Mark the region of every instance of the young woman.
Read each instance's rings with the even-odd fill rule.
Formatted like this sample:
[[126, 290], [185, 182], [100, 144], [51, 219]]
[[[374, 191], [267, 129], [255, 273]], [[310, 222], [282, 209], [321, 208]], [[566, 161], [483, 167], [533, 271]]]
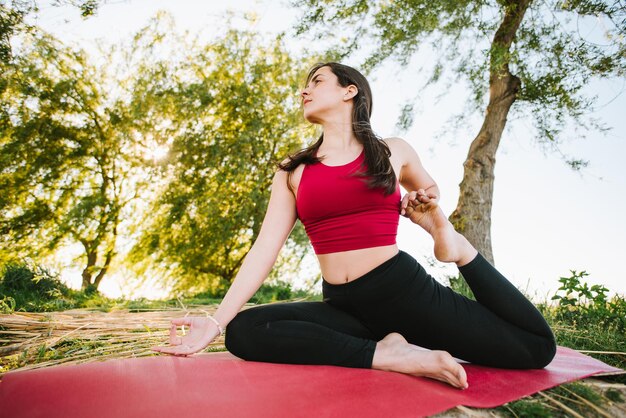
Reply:
[[[246, 360], [300, 364], [319, 364], [379, 369], [435, 378], [461, 389], [468, 386], [465, 371], [455, 358], [483, 365], [506, 368], [543, 368], [553, 359], [556, 347], [552, 332], [538, 310], [454, 229], [438, 205], [439, 189], [407, 142], [399, 138], [381, 139], [371, 130], [372, 97], [368, 81], [357, 71], [340, 63], [317, 64], [311, 71], [301, 95], [306, 121], [321, 125], [323, 132], [318, 142], [283, 161], [274, 177], [268, 209], [260, 232], [233, 283], [213, 317], [186, 317], [171, 321], [170, 346], [154, 347], [155, 351], [177, 355], [188, 355], [203, 349], [227, 327], [226, 346], [231, 353]], [[298, 217], [302, 221], [318, 258], [323, 276], [323, 302], [301, 302], [274, 304], [239, 311], [265, 280]], [[435, 257], [441, 262], [455, 262], [478, 300], [472, 301], [439, 284], [408, 254], [397, 249], [396, 235], [400, 215], [406, 216], [433, 236]], [[178, 325], [189, 325], [189, 332], [181, 338], [175, 334]], [[410, 192], [400, 199], [400, 185]]]

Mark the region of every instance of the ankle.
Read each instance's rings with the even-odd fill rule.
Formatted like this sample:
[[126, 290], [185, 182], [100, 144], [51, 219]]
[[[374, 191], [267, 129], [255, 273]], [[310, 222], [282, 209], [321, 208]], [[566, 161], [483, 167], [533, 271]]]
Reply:
[[457, 233], [461, 238], [460, 246], [461, 250], [459, 253], [459, 259], [455, 262], [458, 268], [466, 265], [475, 259], [478, 254], [478, 252], [474, 246], [462, 235]]

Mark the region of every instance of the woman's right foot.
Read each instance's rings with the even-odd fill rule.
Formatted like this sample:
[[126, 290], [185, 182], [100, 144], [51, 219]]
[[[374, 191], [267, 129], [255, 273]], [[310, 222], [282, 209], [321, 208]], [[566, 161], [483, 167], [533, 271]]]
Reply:
[[466, 374], [464, 368], [454, 360], [450, 354], [444, 351], [429, 351], [408, 343], [404, 337], [397, 333], [391, 333], [377, 343], [372, 365], [374, 369], [398, 372], [422, 377], [426, 377], [442, 381], [460, 389], [464, 389], [468, 387]]

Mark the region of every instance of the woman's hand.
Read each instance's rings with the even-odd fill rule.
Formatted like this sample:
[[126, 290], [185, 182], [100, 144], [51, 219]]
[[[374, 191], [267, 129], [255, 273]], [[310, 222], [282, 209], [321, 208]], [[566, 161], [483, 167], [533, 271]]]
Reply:
[[[209, 345], [219, 334], [216, 324], [207, 317], [185, 317], [171, 320], [170, 337], [170, 346], [159, 346], [151, 348], [151, 350], [168, 354], [185, 356], [200, 351]], [[189, 326], [189, 330], [187, 334], [181, 337], [177, 336], [177, 325], [185, 326]]]
[[438, 196], [432, 193], [428, 193], [423, 189], [418, 189], [420, 190], [410, 192], [403, 197], [401, 204], [401, 215], [407, 217], [414, 223], [418, 224], [424, 214], [438, 206]]

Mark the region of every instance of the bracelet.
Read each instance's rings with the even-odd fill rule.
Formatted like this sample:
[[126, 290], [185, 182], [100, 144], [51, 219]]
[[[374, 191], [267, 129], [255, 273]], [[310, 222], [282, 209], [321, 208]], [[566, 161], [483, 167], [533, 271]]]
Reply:
[[224, 331], [223, 329], [217, 320], [213, 317], [207, 314], [207, 318], [214, 322], [217, 327], [217, 328], [219, 332], [221, 337], [224, 333]]

